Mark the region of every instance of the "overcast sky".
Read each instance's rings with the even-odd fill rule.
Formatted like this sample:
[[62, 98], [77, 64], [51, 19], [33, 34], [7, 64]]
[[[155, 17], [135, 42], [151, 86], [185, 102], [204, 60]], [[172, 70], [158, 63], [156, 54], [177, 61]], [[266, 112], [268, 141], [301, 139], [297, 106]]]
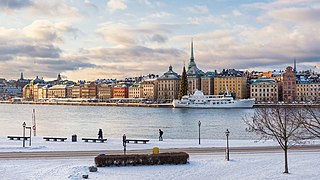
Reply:
[[89, 80], [100, 78], [121, 78], [131, 76], [138, 76], [150, 73], [162, 75], [172, 64], [174, 71], [181, 73], [183, 64], [188, 64], [190, 56], [190, 42], [193, 37], [195, 52], [195, 60], [199, 68], [206, 71], [220, 70], [224, 68], [232, 68], [246, 70], [284, 70], [286, 66], [291, 65], [296, 57], [298, 64], [298, 70], [311, 69], [319, 72], [320, 62], [320, 0], [269, 0], [265, 1], [245, 0], [182, 0], [173, 1], [169, 0], [40, 0], [0, 0], [0, 76], [9, 79], [18, 79], [20, 72], [24, 72], [26, 78], [43, 77], [47, 80], [55, 78], [59, 72], [63, 77], [72, 80], [84, 79]]

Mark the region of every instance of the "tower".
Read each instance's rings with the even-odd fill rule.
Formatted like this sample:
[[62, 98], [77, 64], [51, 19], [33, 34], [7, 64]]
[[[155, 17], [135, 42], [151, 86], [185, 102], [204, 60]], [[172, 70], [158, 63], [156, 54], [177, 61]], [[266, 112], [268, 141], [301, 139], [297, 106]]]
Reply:
[[20, 76], [20, 80], [23, 80], [24, 79], [23, 74], [23, 72], [21, 72]]
[[296, 60], [294, 56], [294, 68], [293, 70], [296, 74]]
[[191, 42], [191, 55], [189, 64], [188, 68], [189, 70], [192, 66], [196, 66], [194, 59], [193, 45], [193, 39]]

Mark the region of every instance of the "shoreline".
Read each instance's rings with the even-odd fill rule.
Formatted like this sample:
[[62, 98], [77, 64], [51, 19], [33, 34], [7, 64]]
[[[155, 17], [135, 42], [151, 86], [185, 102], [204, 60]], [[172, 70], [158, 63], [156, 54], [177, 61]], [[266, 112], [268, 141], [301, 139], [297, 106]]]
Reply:
[[[95, 102], [42, 102], [26, 101], [20, 102], [4, 101], [0, 101], [0, 104], [26, 104], [45, 105], [60, 105], [79, 106], [110, 106], [129, 107], [143, 107], [162, 108], [174, 108], [172, 104], [171, 103], [163, 104], [153, 104], [133, 103], [115, 103]], [[263, 108], [273, 106], [277, 106], [292, 107], [299, 108], [309, 106], [316, 108], [320, 108], [320, 104], [309, 104], [305, 103], [307, 104], [255, 104], [254, 103], [253, 108]]]

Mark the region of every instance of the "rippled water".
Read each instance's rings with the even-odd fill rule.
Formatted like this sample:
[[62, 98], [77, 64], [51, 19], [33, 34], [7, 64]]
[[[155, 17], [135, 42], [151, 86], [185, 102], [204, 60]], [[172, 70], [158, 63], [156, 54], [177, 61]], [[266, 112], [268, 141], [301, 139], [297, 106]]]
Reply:
[[0, 122], [1, 126], [0, 136], [15, 135], [22, 135], [22, 124], [25, 120], [27, 126], [31, 126], [32, 118], [32, 109], [36, 109], [37, 133], [38, 136], [65, 136], [69, 137], [73, 134], [83, 137], [96, 137], [99, 128], [103, 128], [104, 136], [108, 138], [121, 138], [124, 133], [129, 137], [151, 138], [152, 139], [158, 138], [158, 128], [164, 130], [164, 138], [173, 139], [194, 139], [198, 138], [198, 121], [201, 120], [201, 138], [210, 139], [225, 139], [224, 131], [228, 128], [231, 133], [229, 138], [236, 139], [256, 139], [255, 134], [245, 132], [246, 126], [242, 119], [245, 115], [251, 116], [255, 109], [190, 109], [168, 108], [121, 107], [95, 106], [71, 106], [49, 105], [26, 105], [0, 104]]

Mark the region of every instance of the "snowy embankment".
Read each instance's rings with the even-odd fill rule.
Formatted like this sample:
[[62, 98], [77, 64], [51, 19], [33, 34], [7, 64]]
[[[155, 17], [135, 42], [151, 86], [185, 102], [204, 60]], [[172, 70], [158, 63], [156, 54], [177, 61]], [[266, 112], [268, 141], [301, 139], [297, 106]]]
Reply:
[[[104, 143], [100, 143], [84, 142], [78, 139], [78, 142], [72, 142], [68, 139], [66, 142], [62, 142], [58, 141], [56, 142], [43, 140], [42, 137], [32, 137], [31, 147], [29, 144], [29, 140], [25, 141], [25, 148], [22, 147], [22, 140], [10, 140], [4, 137], [0, 137], [0, 152], [29, 152], [52, 151], [89, 151], [93, 150], [97, 151], [101, 150], [122, 150], [123, 148], [122, 139], [108, 139], [108, 141]], [[166, 139], [163, 141], [159, 141], [155, 139], [151, 139], [147, 144], [135, 144], [133, 143], [127, 144], [127, 150], [150, 149], [154, 147], [159, 147], [160, 149], [177, 148], [190, 148], [221, 147], [225, 147], [227, 141], [223, 140], [218, 140], [202, 139], [200, 146], [198, 143], [198, 139]], [[231, 148], [234, 147], [253, 147], [274, 146], [278, 146], [276, 142], [272, 141], [259, 142], [252, 140], [230, 140], [229, 143]], [[311, 141], [307, 144], [320, 144], [320, 141]]]
[[[200, 155], [191, 154], [189, 164], [183, 165], [136, 166], [128, 167], [110, 167], [98, 168], [98, 172], [89, 172], [88, 167], [94, 164], [94, 158], [60, 158], [38, 159], [34, 158], [28, 159], [0, 159], [0, 169], [1, 179], [12, 180], [55, 179], [59, 180], [64, 179], [82, 179], [82, 174], [89, 174], [89, 179], [128, 179], [132, 180], [139, 179], [181, 179], [185, 180], [192, 179], [288, 179], [318, 179], [320, 176], [319, 166], [320, 168], [320, 152], [301, 152], [297, 151], [293, 152], [289, 152], [289, 168], [290, 174], [283, 174], [283, 155], [281, 152], [267, 153], [256, 153], [244, 154], [231, 152], [229, 162], [224, 159], [224, 153], [212, 154], [209, 153]], [[30, 152], [53, 151], [88, 151], [92, 150], [104, 152], [107, 150], [123, 150], [122, 139], [110, 139], [105, 143], [89, 143], [80, 141], [76, 142], [49, 142], [45, 141], [40, 137], [32, 137], [32, 147], [29, 147], [29, 141], [26, 141], [26, 148], [22, 148], [22, 141], [12, 140], [2, 137], [0, 140], [0, 152]], [[204, 147], [225, 147], [225, 140], [215, 140], [203, 139], [200, 146], [197, 139], [188, 140], [174, 139], [166, 139], [161, 142], [154, 139], [146, 144], [128, 144], [127, 150], [144, 149], [152, 149], [152, 147], [159, 147], [161, 149], [173, 148]], [[251, 140], [230, 140], [230, 147], [251, 147], [278, 146], [274, 141], [258, 142]], [[311, 141], [307, 144], [320, 144], [319, 141]]]
[[320, 152], [294, 152], [289, 154], [289, 168], [290, 174], [283, 174], [283, 153], [255, 154], [231, 154], [231, 161], [225, 161], [223, 156], [206, 154], [207, 155], [191, 155], [189, 164], [183, 165], [169, 165], [147, 166], [115, 167], [110, 167], [98, 168], [98, 172], [88, 172], [88, 167], [94, 164], [93, 158], [61, 159], [38, 160], [34, 159], [16, 160], [0, 160], [0, 169], [1, 179], [12, 180], [32, 180], [36, 179], [45, 180], [82, 179], [82, 174], [88, 174], [90, 179], [103, 179], [122, 180], [161, 179], [165, 180], [170, 179], [179, 179], [188, 180], [199, 179], [203, 180], [228, 179], [291, 179], [306, 179], [315, 180], [319, 179], [320, 173], [319, 169], [320, 165]]

